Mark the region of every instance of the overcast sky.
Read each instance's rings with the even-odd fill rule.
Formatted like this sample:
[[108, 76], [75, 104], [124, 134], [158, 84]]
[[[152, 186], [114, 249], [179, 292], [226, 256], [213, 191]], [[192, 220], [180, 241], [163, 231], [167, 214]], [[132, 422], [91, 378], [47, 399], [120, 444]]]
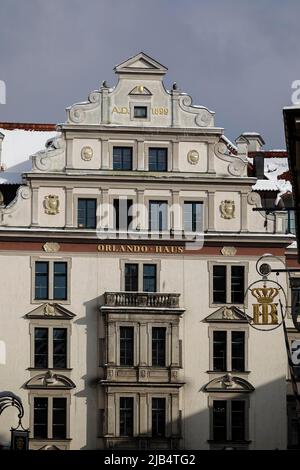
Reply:
[[106, 79], [110, 86], [116, 82], [112, 67], [142, 50], [169, 68], [166, 78], [167, 88], [176, 80], [181, 90], [192, 96], [194, 104], [204, 105], [216, 112], [216, 125], [225, 128], [225, 135], [234, 140], [242, 131], [256, 131], [261, 133], [266, 142], [266, 148], [285, 148], [282, 118], [282, 107], [291, 104], [291, 83], [295, 80], [300, 80], [300, 0], [61, 0], [60, 0], [0, 0], [0, 79], [5, 81], [7, 89], [6, 105], [0, 104], [0, 121], [27, 122], [63, 122], [65, 118], [65, 108], [75, 102], [85, 100], [90, 91], [98, 88], [102, 80]]

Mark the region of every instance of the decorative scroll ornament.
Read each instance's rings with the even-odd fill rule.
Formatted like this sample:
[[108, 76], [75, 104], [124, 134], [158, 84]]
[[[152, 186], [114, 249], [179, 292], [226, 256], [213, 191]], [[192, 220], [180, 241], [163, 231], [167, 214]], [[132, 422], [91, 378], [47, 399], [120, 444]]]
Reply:
[[235, 320], [236, 318], [236, 316], [231, 308], [227, 307], [225, 307], [223, 313], [223, 318], [227, 320]]
[[0, 190], [0, 206], [3, 206], [4, 204], [4, 197], [2, 192]]
[[43, 250], [48, 253], [52, 253], [57, 252], [60, 250], [60, 246], [59, 243], [51, 242], [46, 242], [43, 246]]
[[229, 163], [227, 169], [229, 174], [233, 176], [241, 176], [247, 167], [248, 161], [238, 156], [230, 154], [226, 145], [223, 141], [219, 141], [219, 142], [215, 144], [214, 149], [215, 154], [219, 159]]
[[221, 250], [221, 254], [224, 256], [235, 256], [237, 252], [237, 249], [235, 247], [231, 246], [224, 246]]
[[221, 202], [220, 206], [220, 210], [222, 218], [227, 219], [233, 219], [235, 216], [235, 205], [234, 201], [230, 200], [225, 200]]
[[48, 195], [44, 197], [44, 205], [45, 213], [49, 215], [55, 215], [59, 213], [59, 197], [56, 195]]
[[82, 148], [81, 153], [81, 159], [85, 161], [90, 161], [92, 159], [93, 155], [93, 150], [90, 146], [86, 146]]
[[199, 154], [197, 150], [190, 150], [187, 155], [187, 159], [190, 164], [194, 165], [198, 163], [199, 159]]

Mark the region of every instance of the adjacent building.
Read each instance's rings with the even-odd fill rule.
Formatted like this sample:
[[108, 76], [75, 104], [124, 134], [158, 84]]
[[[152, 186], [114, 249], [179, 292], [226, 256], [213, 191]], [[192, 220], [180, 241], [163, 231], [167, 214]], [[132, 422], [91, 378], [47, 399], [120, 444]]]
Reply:
[[[247, 287], [257, 280], [256, 262], [264, 253], [273, 253], [272, 267], [278, 268], [287, 262], [296, 266], [293, 229], [284, 210], [284, 197], [291, 197], [290, 183], [283, 162], [277, 162], [276, 178], [269, 178], [263, 162], [274, 157], [286, 161], [286, 153], [268, 155], [261, 149], [264, 143], [260, 134], [244, 133], [233, 144], [216, 125], [214, 112], [203, 106], [194, 106], [190, 97], [175, 85], [167, 91], [162, 80], [168, 69], [146, 54], [140, 53], [115, 67], [118, 83], [112, 87], [105, 82], [84, 101], [67, 108], [67, 119], [47, 140], [45, 149], [34, 153], [21, 181], [12, 181], [6, 171], [2, 172], [0, 219], [0, 262], [2, 266], [0, 332], [2, 354], [0, 390], [8, 389], [20, 396], [25, 408], [24, 425], [30, 427], [30, 449], [95, 449], [114, 448], [147, 449], [281, 449], [298, 444], [296, 414], [290, 386], [284, 337], [281, 328], [265, 332], [253, 329], [244, 313], [244, 304], [251, 306], [250, 296], [244, 296]], [[0, 441], [7, 442], [9, 428], [16, 423], [13, 409], [0, 416]], [[272, 278], [280, 283], [291, 303], [290, 287], [285, 274], [272, 273]], [[299, 340], [289, 314], [287, 320], [291, 342]], [[264, 210], [267, 199], [275, 202], [270, 213]], [[298, 285], [295, 280], [294, 295], [298, 295]], [[3, 125], [2, 138], [4, 147], [6, 137]], [[15, 195], [9, 186], [16, 183]]]

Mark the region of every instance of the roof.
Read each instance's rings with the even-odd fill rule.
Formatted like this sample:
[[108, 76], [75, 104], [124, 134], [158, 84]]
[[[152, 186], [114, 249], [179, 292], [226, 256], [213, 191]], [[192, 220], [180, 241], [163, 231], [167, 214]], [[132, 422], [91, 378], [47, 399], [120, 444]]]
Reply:
[[3, 136], [2, 149], [0, 156], [0, 162], [5, 171], [0, 171], [0, 184], [22, 184], [22, 173], [29, 171], [32, 169], [30, 156], [40, 150], [44, 149], [47, 141], [57, 135], [55, 124], [33, 123], [16, 123], [0, 122], [0, 132]]

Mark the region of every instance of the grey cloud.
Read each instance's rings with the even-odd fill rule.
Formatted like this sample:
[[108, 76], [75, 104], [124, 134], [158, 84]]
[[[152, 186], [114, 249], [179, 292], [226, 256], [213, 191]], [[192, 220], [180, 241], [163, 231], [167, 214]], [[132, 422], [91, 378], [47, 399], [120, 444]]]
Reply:
[[267, 143], [267, 147], [276, 148], [284, 146], [282, 106], [290, 104], [292, 80], [300, 79], [299, 60], [299, 26], [300, 2], [294, 1], [262, 0], [258, 2], [242, 0], [84, 0], [1, 0], [0, 39], [0, 79], [5, 80], [7, 87], [7, 105], [0, 105], [0, 121], [62, 122], [65, 118], [64, 108], [74, 102], [86, 99], [88, 93], [99, 86], [103, 78], [113, 85], [115, 79], [112, 69], [115, 64], [142, 50], [151, 55], [169, 68], [166, 85], [177, 81], [182, 90], [191, 94], [195, 103], [205, 105], [216, 112], [216, 124], [224, 128], [227, 135], [232, 139], [245, 129], [261, 132]]

